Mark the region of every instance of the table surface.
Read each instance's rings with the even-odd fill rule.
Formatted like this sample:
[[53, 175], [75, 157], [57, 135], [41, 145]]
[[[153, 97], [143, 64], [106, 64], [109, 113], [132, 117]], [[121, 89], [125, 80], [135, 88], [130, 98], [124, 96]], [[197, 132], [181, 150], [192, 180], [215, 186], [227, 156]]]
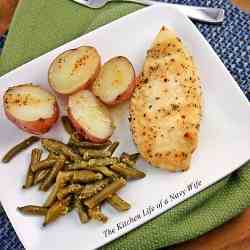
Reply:
[[[249, 222], [250, 218], [250, 208], [244, 211], [241, 215], [218, 228], [213, 230], [205, 235], [193, 240], [167, 248], [169, 250], [235, 250], [233, 249], [242, 250], [250, 249], [250, 226]], [[250, 72], [249, 68], [250, 52], [250, 46], [246, 47], [247, 58], [249, 58], [248, 65], [241, 64], [240, 59], [244, 55], [234, 47], [235, 39], [230, 38], [228, 46], [225, 47], [228, 52], [231, 48], [233, 53], [239, 55], [239, 61], [233, 61], [236, 55], [227, 54], [219, 51], [223, 61], [226, 61], [227, 66], [230, 65], [229, 69], [235, 78], [240, 84], [241, 88], [250, 101], [250, 85], [249, 78]], [[10, 249], [23, 249], [19, 241], [17, 240], [10, 242], [10, 238], [16, 239], [15, 233], [4, 212], [0, 216], [0, 240], [1, 238], [0, 248], [5, 250]], [[250, 12], [250, 0], [231, 0], [237, 5], [244, 10]], [[241, 34], [235, 30], [235, 37], [241, 42], [249, 40], [249, 36], [240, 38]], [[3, 46], [6, 35], [0, 36], [0, 51]], [[239, 67], [246, 71], [245, 78], [241, 77]], [[13, 2], [18, 0], [2, 0], [2, 3], [6, 1]], [[241, 22], [240, 16], [236, 21]], [[248, 21], [248, 25], [250, 28], [250, 21]], [[1, 25], [1, 18], [0, 20], [0, 27]], [[229, 59], [233, 56], [232, 60]], [[216, 49], [216, 46], [212, 46]], [[221, 50], [218, 47], [217, 50]]]

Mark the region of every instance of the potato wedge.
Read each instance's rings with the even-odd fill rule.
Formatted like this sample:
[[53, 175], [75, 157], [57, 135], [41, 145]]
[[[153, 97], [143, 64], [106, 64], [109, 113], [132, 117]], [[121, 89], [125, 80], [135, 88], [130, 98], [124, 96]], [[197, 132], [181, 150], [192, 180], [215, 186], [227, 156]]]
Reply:
[[94, 47], [87, 46], [83, 46], [78, 48], [69, 50], [64, 52], [55, 58], [50, 66], [48, 74], [48, 80], [51, 86], [56, 92], [60, 94], [67, 95], [71, 94], [81, 89], [85, 89], [89, 87], [93, 82], [96, 78], [100, 70], [101, 64], [101, 59], [97, 51]]
[[45, 133], [54, 125], [57, 120], [59, 116], [59, 108], [55, 97], [50, 93], [39, 86], [30, 84], [23, 84], [21, 85], [15, 86], [8, 89], [5, 93], [3, 98], [4, 102], [4, 107], [5, 113], [8, 119], [13, 122], [16, 126], [25, 131], [34, 134], [39, 135]]
[[91, 91], [87, 90], [82, 90], [70, 96], [69, 95], [68, 106], [68, 116], [76, 130], [87, 139], [94, 142], [99, 143], [103, 143], [112, 135], [114, 128], [111, 117], [107, 108], [93, 95]]
[[127, 58], [120, 56], [111, 59], [104, 64], [97, 78], [92, 86], [92, 90], [95, 95], [104, 103], [108, 105], [113, 106], [129, 99], [132, 94], [135, 87], [135, 72], [133, 66]]

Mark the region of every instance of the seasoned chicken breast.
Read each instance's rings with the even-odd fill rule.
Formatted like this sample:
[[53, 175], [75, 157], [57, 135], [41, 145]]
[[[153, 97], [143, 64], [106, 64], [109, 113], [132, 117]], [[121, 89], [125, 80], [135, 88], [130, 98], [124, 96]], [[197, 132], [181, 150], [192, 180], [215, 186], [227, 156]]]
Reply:
[[132, 135], [140, 153], [144, 159], [154, 166], [166, 169], [171, 171], [186, 170], [190, 167], [191, 157], [197, 146], [201, 115], [201, 89], [197, 70], [191, 57], [181, 41], [172, 30], [162, 27], [159, 33], [153, 42], [152, 47], [148, 50], [142, 73], [139, 80], [130, 102], [130, 122]]

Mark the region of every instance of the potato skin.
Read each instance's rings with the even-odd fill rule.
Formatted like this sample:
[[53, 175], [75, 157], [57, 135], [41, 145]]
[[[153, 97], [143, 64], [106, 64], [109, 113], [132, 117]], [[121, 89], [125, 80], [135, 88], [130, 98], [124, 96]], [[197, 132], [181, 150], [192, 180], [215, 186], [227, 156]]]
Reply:
[[[101, 67], [101, 62], [100, 62], [96, 71], [93, 75], [87, 82], [83, 83], [80, 87], [75, 90], [71, 92], [67, 93], [60, 92], [54, 88], [52, 84], [51, 83], [50, 78], [48, 75], [48, 81], [49, 85], [53, 91], [55, 91], [57, 94], [62, 95], [68, 96], [76, 93], [79, 91], [91, 88], [91, 86], [97, 77], [100, 71]], [[49, 73], [47, 74], [49, 75]]]
[[130, 84], [126, 91], [119, 95], [118, 95], [116, 99], [111, 102], [106, 102], [102, 101], [98, 96], [98, 99], [106, 105], [110, 107], [113, 107], [121, 103], [126, 101], [131, 97], [136, 86], [136, 79], [134, 79]]
[[[97, 77], [101, 69], [101, 58], [97, 51], [97, 53], [96, 55], [98, 56], [99, 60], [98, 66], [97, 66], [96, 70], [88, 81], [82, 83], [79, 87], [72, 91], [68, 92], [60, 91], [54, 87], [51, 79], [51, 75], [52, 67], [54, 67], [54, 65], [59, 57], [61, 57], [64, 53], [69, 52], [77, 51], [80, 48], [74, 48], [63, 52], [53, 59], [53, 60], [49, 67], [48, 74], [48, 82], [51, 88], [57, 93], [61, 95], [65, 95], [68, 96], [73, 94], [81, 90], [87, 89], [90, 88], [93, 83]], [[84, 46], [86, 47], [93, 48], [89, 46], [88, 46]]]
[[[131, 97], [134, 90], [136, 86], [137, 81], [136, 78], [136, 74], [133, 66], [131, 62], [126, 57], [122, 56], [116, 56], [118, 57], [114, 57], [107, 61], [103, 66], [105, 67], [106, 64], [110, 64], [114, 62], [115, 60], [118, 64], [119, 60], [127, 61], [126, 62], [128, 66], [129, 64], [129, 70], [132, 70], [133, 79], [131, 81], [128, 85], [126, 90], [123, 91], [123, 92], [116, 96], [116, 98], [111, 101], [104, 100], [101, 96], [96, 93], [95, 88], [97, 89], [94, 85], [96, 84], [94, 83], [92, 84], [91, 89], [92, 92], [101, 102], [110, 107], [116, 106], [117, 105], [128, 100]], [[97, 80], [101, 79], [102, 73], [102, 68], [99, 73], [100, 73], [98, 77], [97, 75]], [[112, 86], [110, 90], [112, 93]]]
[[32, 121], [27, 121], [19, 119], [18, 119], [9, 112], [6, 101], [7, 97], [6, 97], [11, 90], [17, 88], [28, 87], [33, 86], [38, 88], [48, 93], [52, 96], [54, 96], [44, 88], [38, 85], [34, 85], [31, 83], [26, 84], [25, 82], [25, 84], [21, 84], [8, 88], [3, 97], [4, 102], [3, 105], [5, 114], [8, 120], [10, 121], [19, 128], [24, 131], [32, 134], [39, 135], [43, 134], [49, 131], [52, 126], [56, 123], [59, 117], [60, 111], [60, 110], [56, 99], [54, 95], [55, 100], [53, 103], [53, 113], [51, 117], [45, 118], [40, 118], [36, 120]]
[[7, 118], [12, 122], [19, 128], [22, 130], [32, 134], [39, 135], [43, 134], [49, 131], [51, 127], [55, 124], [59, 117], [59, 108], [57, 102], [55, 102], [54, 105], [54, 109], [53, 116], [49, 118], [45, 119], [41, 118], [35, 121], [25, 121], [17, 119], [9, 112], [8, 111], [4, 105], [4, 110]]
[[99, 138], [91, 134], [85, 130], [81, 127], [73, 116], [71, 112], [69, 107], [67, 108], [68, 116], [73, 126], [79, 134], [85, 138], [86, 139], [92, 142], [96, 143], [100, 143], [100, 144], [105, 142], [112, 136], [112, 132], [107, 138]]

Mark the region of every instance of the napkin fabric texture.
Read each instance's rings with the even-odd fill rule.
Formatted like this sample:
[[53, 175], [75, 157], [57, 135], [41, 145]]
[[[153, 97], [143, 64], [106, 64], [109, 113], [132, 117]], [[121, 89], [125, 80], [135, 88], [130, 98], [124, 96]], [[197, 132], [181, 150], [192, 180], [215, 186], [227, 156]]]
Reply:
[[[94, 10], [83, 7], [69, 0], [21, 0], [14, 17], [0, 60], [0, 76], [22, 64], [98, 27], [141, 8], [139, 4], [113, 2], [102, 9]], [[245, 208], [250, 205], [250, 162], [236, 172], [225, 178], [204, 191], [196, 195], [149, 222], [103, 247], [103, 249], [155, 249], [167, 246], [197, 237], [222, 224], [238, 214]], [[197, 24], [197, 26], [210, 43], [231, 72], [245, 94], [250, 98], [250, 84], [249, 80], [250, 72], [249, 60], [250, 48], [246, 41], [250, 41], [249, 24], [249, 16], [231, 5], [227, 0], [190, 0], [184, 1], [180, 0], [178, 3], [206, 6], [223, 7], [226, 12], [226, 19], [222, 25]], [[4, 212], [0, 217], [0, 249], [23, 249], [23, 248]], [[173, 3], [178, 1], [170, 1]]]

